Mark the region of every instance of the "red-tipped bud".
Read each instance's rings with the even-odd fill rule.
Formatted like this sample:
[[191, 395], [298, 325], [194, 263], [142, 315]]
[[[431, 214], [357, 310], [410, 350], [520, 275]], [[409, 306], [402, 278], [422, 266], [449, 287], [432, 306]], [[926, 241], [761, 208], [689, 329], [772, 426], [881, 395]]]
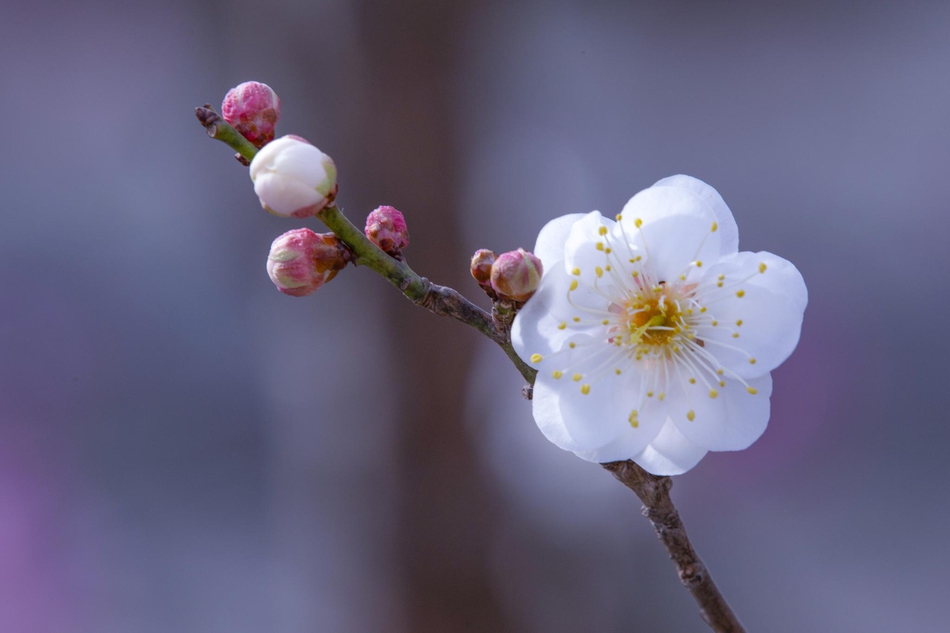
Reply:
[[502, 298], [522, 302], [527, 301], [537, 289], [543, 272], [542, 263], [536, 256], [519, 248], [517, 251], [508, 252], [498, 256], [491, 269], [491, 285], [495, 292]]
[[228, 91], [222, 103], [222, 112], [224, 119], [253, 144], [259, 148], [274, 139], [276, 125], [280, 116], [280, 100], [274, 91], [267, 85], [256, 81], [244, 82]]
[[285, 233], [273, 241], [267, 261], [267, 273], [280, 292], [293, 296], [304, 296], [313, 292], [330, 280], [350, 261], [351, 255], [344, 245], [332, 234], [318, 234], [307, 228], [300, 228]]
[[471, 260], [470, 270], [473, 277], [480, 285], [486, 285], [490, 284], [492, 266], [496, 260], [496, 256], [493, 251], [486, 249], [479, 249], [474, 254]]
[[409, 235], [404, 216], [400, 211], [390, 206], [380, 206], [368, 215], [364, 231], [367, 237], [383, 251], [395, 257], [399, 256], [402, 250], [409, 245]]

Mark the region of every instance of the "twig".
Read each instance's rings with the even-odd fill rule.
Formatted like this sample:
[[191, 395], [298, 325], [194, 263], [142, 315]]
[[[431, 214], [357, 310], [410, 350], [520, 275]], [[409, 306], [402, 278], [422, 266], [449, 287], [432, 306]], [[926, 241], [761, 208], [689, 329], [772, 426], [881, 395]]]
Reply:
[[601, 464], [618, 480], [633, 491], [643, 503], [642, 513], [651, 521], [658, 537], [663, 544], [677, 569], [680, 580], [699, 605], [701, 617], [717, 633], [744, 633], [744, 629], [714, 582], [708, 570], [692, 546], [678, 512], [669, 495], [673, 480], [669, 477], [658, 477], [647, 472], [635, 463], [629, 460]]
[[[453, 289], [435, 284], [414, 272], [405, 261], [395, 259], [377, 247], [333, 204], [318, 212], [317, 217], [354, 253], [354, 264], [369, 267], [392, 283], [411, 301], [435, 314], [452, 318], [476, 329], [500, 346], [528, 383], [523, 393], [529, 400], [537, 372], [521, 360], [511, 345], [509, 329], [513, 314], [513, 306], [495, 304], [492, 315], [473, 304]], [[698, 603], [703, 620], [717, 633], [744, 633], [744, 629], [718, 589], [705, 566], [691, 545], [682, 522], [669, 494], [673, 482], [670, 478], [651, 475], [631, 460], [601, 464], [643, 501], [643, 514], [649, 519], [677, 569], [680, 580]], [[258, 150], [208, 106], [196, 108], [196, 115], [211, 137], [232, 147], [244, 161], [251, 162]]]

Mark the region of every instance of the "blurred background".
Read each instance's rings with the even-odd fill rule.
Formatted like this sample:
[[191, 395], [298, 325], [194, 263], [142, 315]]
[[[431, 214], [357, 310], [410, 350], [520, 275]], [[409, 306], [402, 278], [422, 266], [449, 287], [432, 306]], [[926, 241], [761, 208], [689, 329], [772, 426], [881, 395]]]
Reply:
[[471, 331], [417, 309], [367, 269], [348, 269], [310, 298], [279, 295], [263, 269], [272, 238], [301, 224], [262, 213], [246, 173], [226, 146], [206, 138], [192, 111], [246, 79], [264, 80], [283, 98], [280, 133], [302, 134], [336, 159], [340, 172], [340, 203], [357, 225], [378, 204], [396, 205], [410, 221], [412, 267], [486, 305], [466, 268], [475, 248], [530, 248], [540, 227], [553, 216], [596, 209], [615, 214], [630, 196], [668, 174], [688, 173], [717, 186], [739, 221], [742, 249], [774, 251], [799, 265], [811, 297], [799, 349], [776, 373], [771, 427], [745, 452], [710, 454], [672, 490], [694, 542], [749, 631], [945, 631], [949, 516], [948, 338], [929, 328], [949, 310], [950, 4], [828, 2], [482, 2], [321, 0], [118, 2], [5, 2], [0, 11], [0, 113], [2, 117], [0, 248], [0, 631], [93, 633], [706, 631], [632, 494], [604, 471], [550, 445], [534, 426], [518, 375], [502, 354]]

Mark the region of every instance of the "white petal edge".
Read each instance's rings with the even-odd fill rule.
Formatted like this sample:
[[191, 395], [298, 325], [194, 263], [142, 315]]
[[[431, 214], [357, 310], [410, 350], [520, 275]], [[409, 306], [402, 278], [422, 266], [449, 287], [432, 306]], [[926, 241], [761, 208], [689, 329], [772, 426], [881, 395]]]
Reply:
[[[742, 383], [736, 380], [727, 380], [725, 387], [715, 386], [718, 395], [714, 398], [709, 397], [707, 387], [698, 383], [689, 388], [691, 396], [688, 400], [682, 390], [668, 396], [670, 403], [669, 416], [681, 433], [695, 445], [711, 451], [731, 451], [746, 449], [764, 433], [770, 416], [770, 397], [773, 384], [769, 373], [764, 376], [746, 382], [757, 392], [751, 395]], [[694, 411], [693, 420], [688, 420], [687, 411]]]
[[[544, 357], [560, 350], [569, 337], [584, 331], [570, 319], [576, 311], [567, 298], [570, 279], [562, 267], [556, 266], [543, 274], [538, 290], [517, 314], [512, 325], [511, 334], [512, 345], [520, 357], [530, 364], [532, 355], [539, 354]], [[579, 289], [578, 299], [594, 301], [601, 298]], [[602, 301], [602, 308], [606, 309], [606, 301]], [[565, 324], [564, 329], [558, 326]], [[565, 326], [569, 321], [570, 327]]]
[[717, 219], [719, 225], [718, 229], [721, 234], [721, 257], [738, 252], [739, 236], [737, 224], [731, 211], [717, 190], [703, 181], [694, 177], [680, 174], [661, 179], [651, 187], [673, 187], [687, 190], [699, 197], [710, 209]]
[[[568, 450], [588, 450], [603, 446], [626, 432], [635, 432], [643, 447], [655, 436], [666, 416], [641, 419], [637, 430], [630, 426], [631, 412], [640, 406], [640, 374], [632, 371], [616, 374], [608, 361], [615, 353], [614, 347], [598, 339], [583, 335], [571, 336], [571, 345], [577, 346], [563, 349], [557, 356], [539, 362], [533, 399], [535, 420], [543, 431], [553, 423], [562, 426], [571, 446]], [[550, 408], [554, 399], [558, 402], [559, 416], [550, 416]], [[551, 433], [559, 437], [563, 434], [559, 430]]]
[[[707, 314], [717, 325], [701, 325], [694, 331], [705, 343], [705, 350], [714, 356], [718, 363], [746, 379], [755, 378], [773, 370], [786, 360], [798, 344], [803, 320], [802, 302], [806, 300], [795, 284], [790, 286], [793, 294], [773, 290], [763, 284], [770, 273], [758, 274], [755, 270], [756, 260], [748, 259], [742, 268], [733, 267], [731, 262], [723, 266], [712, 266], [702, 281], [697, 297], [701, 305], [707, 307]], [[728, 271], [723, 288], [718, 289], [716, 280], [720, 270]], [[731, 278], [746, 279], [749, 267], [753, 276], [749, 281], [738, 284], [730, 284]]]
[[590, 451], [574, 451], [577, 456], [587, 461], [601, 463], [630, 459], [652, 474], [659, 476], [670, 476], [682, 474], [693, 468], [706, 455], [707, 451], [691, 442], [679, 431], [669, 418], [650, 444], [641, 451], [631, 454], [624, 445], [624, 438], [619, 439], [599, 449]]
[[561, 216], [550, 221], [542, 228], [538, 236], [533, 252], [541, 261], [545, 271], [551, 270], [556, 263], [564, 259], [565, 245], [573, 225], [588, 214], [577, 213]]

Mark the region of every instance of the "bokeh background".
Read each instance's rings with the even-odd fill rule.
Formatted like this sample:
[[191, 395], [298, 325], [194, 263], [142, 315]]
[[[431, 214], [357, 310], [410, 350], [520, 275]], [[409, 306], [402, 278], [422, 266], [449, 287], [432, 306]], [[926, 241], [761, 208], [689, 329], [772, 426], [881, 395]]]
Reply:
[[743, 249], [774, 251], [799, 265], [811, 296], [799, 349], [775, 374], [772, 422], [764, 436], [747, 452], [713, 454], [675, 483], [674, 495], [699, 552], [750, 631], [945, 632], [950, 498], [948, 359], [950, 196], [950, 3], [935, 2], [483, 2], [330, 0], [39, 2], [0, 7], [0, 192], [0, 631], [92, 633], [705, 631], [633, 495], [602, 470], [550, 445], [534, 427], [519, 377], [501, 353], [472, 332], [417, 309], [369, 271], [351, 268], [313, 296], [299, 300], [276, 293], [263, 268], [272, 238], [299, 224], [262, 213], [246, 173], [225, 146], [207, 139], [192, 111], [245, 79], [267, 81], [284, 100], [279, 133], [301, 133], [335, 158], [341, 174], [341, 204], [355, 222], [383, 202], [405, 211], [412, 232], [409, 261], [417, 271], [484, 302], [466, 269], [473, 250], [529, 247], [548, 218], [594, 209], [614, 214], [635, 192], [672, 173], [688, 173], [716, 185], [737, 216]]

